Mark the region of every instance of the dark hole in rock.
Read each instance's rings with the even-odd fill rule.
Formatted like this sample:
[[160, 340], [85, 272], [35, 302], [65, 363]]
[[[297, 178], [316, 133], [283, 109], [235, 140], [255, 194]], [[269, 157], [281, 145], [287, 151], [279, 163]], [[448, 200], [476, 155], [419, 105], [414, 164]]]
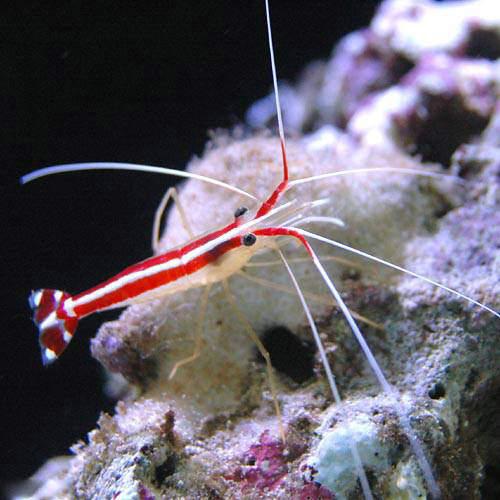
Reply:
[[468, 145], [463, 145], [457, 149], [453, 156], [452, 161], [458, 168], [458, 176], [466, 180], [470, 180], [479, 171], [485, 166], [486, 162], [480, 158], [472, 156], [468, 156], [469, 154], [468, 149]]
[[[304, 341], [298, 337], [285, 327], [279, 326], [270, 328], [261, 336], [261, 340], [269, 353], [273, 367], [278, 371], [288, 376], [294, 381], [301, 384], [314, 376], [314, 362], [315, 348], [312, 341]], [[258, 361], [263, 362], [265, 361], [258, 352]]]
[[474, 58], [481, 58], [491, 60], [493, 61], [500, 58], [500, 35], [493, 30], [481, 29], [477, 29], [471, 32], [467, 45], [466, 52], [466, 56]]
[[439, 382], [438, 382], [429, 390], [428, 394], [430, 398], [435, 399], [440, 399], [444, 397], [446, 393], [445, 388], [443, 384]]
[[479, 455], [483, 466], [483, 476], [480, 491], [482, 499], [500, 499], [500, 421], [498, 417], [500, 413], [500, 377], [485, 378], [478, 377], [475, 391], [467, 389], [464, 394], [468, 394], [469, 401], [465, 408], [467, 412], [464, 419], [469, 425], [463, 428], [461, 438], [462, 442], [473, 442], [473, 448]]
[[437, 219], [441, 219], [442, 218], [450, 212], [454, 207], [448, 200], [442, 199], [442, 203], [438, 206], [436, 208], [433, 213], [435, 218]]
[[483, 481], [481, 489], [481, 498], [485, 500], [492, 500], [500, 498], [500, 466], [487, 464], [483, 469]]
[[361, 278], [361, 272], [357, 269], [350, 268], [346, 268], [342, 270], [341, 277], [342, 280], [348, 280], [359, 281]]
[[165, 479], [175, 473], [177, 460], [176, 456], [173, 454], [168, 456], [164, 463], [156, 467], [155, 472], [155, 479], [157, 483], [161, 485]]
[[411, 153], [421, 156], [423, 161], [436, 162], [449, 167], [451, 157], [455, 150], [462, 144], [469, 141], [473, 137], [480, 134], [487, 125], [488, 120], [466, 109], [461, 99], [455, 96], [451, 97], [437, 96], [428, 96], [423, 105], [426, 110], [427, 117], [423, 122], [416, 117], [413, 124], [413, 131], [409, 130], [409, 138], [408, 143], [413, 143]]
[[410, 60], [405, 57], [401, 54], [398, 54], [395, 58], [392, 65], [391, 70], [391, 79], [390, 83], [392, 84], [397, 82], [400, 80], [415, 67], [415, 64]]

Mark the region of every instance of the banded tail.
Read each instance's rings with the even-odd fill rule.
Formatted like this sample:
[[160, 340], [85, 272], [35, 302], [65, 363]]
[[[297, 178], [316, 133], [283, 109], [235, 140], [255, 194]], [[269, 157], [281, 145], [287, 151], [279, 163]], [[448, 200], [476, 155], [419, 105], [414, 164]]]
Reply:
[[65, 349], [71, 340], [78, 323], [78, 318], [69, 316], [63, 307], [64, 301], [71, 296], [67, 293], [59, 290], [47, 289], [41, 289], [32, 292], [29, 298], [29, 304], [33, 311], [33, 320], [39, 329], [39, 341], [41, 349], [42, 359], [44, 365], [48, 365], [57, 359]]

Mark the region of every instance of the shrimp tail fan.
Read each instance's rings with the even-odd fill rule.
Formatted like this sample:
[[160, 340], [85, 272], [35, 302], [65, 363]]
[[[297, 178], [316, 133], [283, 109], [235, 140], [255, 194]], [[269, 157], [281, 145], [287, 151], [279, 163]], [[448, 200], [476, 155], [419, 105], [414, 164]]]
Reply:
[[64, 303], [71, 295], [60, 290], [48, 289], [41, 289], [32, 292], [29, 298], [29, 304], [33, 312], [33, 320], [39, 330], [39, 340], [41, 351], [43, 364], [47, 365], [55, 361], [62, 353], [72, 339], [78, 323], [78, 318], [69, 316], [64, 307]]

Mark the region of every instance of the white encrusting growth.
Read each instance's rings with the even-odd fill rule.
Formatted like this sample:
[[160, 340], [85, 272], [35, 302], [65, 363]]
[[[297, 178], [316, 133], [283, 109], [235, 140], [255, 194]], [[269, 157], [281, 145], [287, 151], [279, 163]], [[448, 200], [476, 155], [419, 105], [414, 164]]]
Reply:
[[[309, 481], [315, 481], [326, 487], [335, 493], [335, 499], [346, 500], [352, 497], [352, 492], [355, 487], [355, 479], [351, 471], [357, 467], [352, 458], [351, 450], [354, 445], [359, 453], [361, 459], [371, 471], [372, 475], [382, 475], [391, 468], [390, 459], [390, 450], [383, 441], [379, 439], [377, 426], [366, 414], [355, 414], [349, 420], [337, 421], [333, 427], [328, 429], [318, 429], [321, 439], [313, 456], [308, 457], [305, 463], [306, 477]], [[403, 496], [398, 498], [408, 498]]]
[[[136, 281], [186, 264], [232, 238], [243, 234], [248, 229], [261, 223], [270, 217], [274, 217], [272, 224], [276, 227], [289, 227], [307, 238], [312, 238], [372, 260], [425, 281], [454, 294], [498, 316], [497, 312], [470, 298], [433, 280], [356, 249], [310, 232], [295, 228], [300, 225], [317, 222], [336, 225], [344, 227], [344, 223], [338, 218], [321, 216], [304, 216], [304, 210], [320, 205], [329, 200], [320, 200], [299, 204], [293, 201], [273, 209], [266, 215], [242, 225], [206, 243], [198, 248], [165, 262], [151, 266], [145, 269], [127, 274], [75, 300], [68, 298], [62, 306], [69, 316], [75, 316], [74, 308], [92, 301]], [[327, 273], [316, 253], [312, 251], [312, 260], [331, 294], [340, 307], [380, 384], [392, 400], [403, 430], [409, 441], [425, 477], [430, 491], [434, 497], [440, 497], [440, 492], [419, 440], [410, 425], [408, 414], [398, 391], [390, 385], [372, 353], [354, 319], [353, 315], [343, 301], [333, 281]], [[51, 174], [87, 170], [132, 170], [158, 173], [193, 179], [215, 185], [255, 200], [253, 195], [216, 179], [188, 172], [151, 166], [116, 163], [82, 163], [40, 169], [21, 178], [23, 183]], [[443, 174], [412, 169], [386, 167], [353, 169], [300, 178], [289, 182], [289, 188], [310, 182], [354, 174], [366, 174], [385, 172], [406, 174], [441, 179], [449, 179], [462, 183], [461, 179]], [[337, 404], [341, 403], [340, 395], [314, 319], [297, 280], [283, 254], [278, 250], [292, 281], [312, 331], [331, 391]], [[267, 25], [280, 138], [284, 150], [285, 142], [272, 41], [269, 5], [266, 0]], [[373, 499], [356, 442], [353, 438], [348, 447], [353, 459], [349, 466], [356, 469], [366, 499]], [[134, 302], [143, 298], [149, 299], [177, 291], [184, 278], [179, 278], [171, 289], [167, 284], [134, 297]], [[203, 283], [203, 278], [206, 268], [191, 274], [189, 288]], [[42, 329], [61, 324], [53, 312], [41, 325]], [[30, 302], [36, 306], [40, 305], [41, 295], [39, 291], [31, 295]], [[43, 352], [49, 362], [58, 356], [46, 347]], [[71, 335], [64, 329], [63, 336], [65, 341], [69, 342]], [[119, 307], [130, 304], [132, 299], [113, 305]], [[62, 292], [53, 296], [58, 302], [62, 297]]]

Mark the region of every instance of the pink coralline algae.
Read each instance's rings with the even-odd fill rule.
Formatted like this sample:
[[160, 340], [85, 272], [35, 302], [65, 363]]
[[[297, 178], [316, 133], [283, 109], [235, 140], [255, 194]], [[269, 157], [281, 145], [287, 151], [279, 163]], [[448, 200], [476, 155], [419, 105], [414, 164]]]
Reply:
[[269, 432], [265, 431], [261, 435], [257, 444], [253, 444], [245, 454], [242, 461], [245, 465], [237, 467], [235, 471], [226, 477], [227, 479], [241, 483], [242, 489], [255, 488], [261, 490], [272, 490], [278, 487], [288, 472], [284, 457], [284, 447], [281, 441], [275, 438], [270, 437]]
[[311, 482], [307, 482], [298, 493], [294, 498], [294, 500], [334, 500], [335, 496], [326, 488], [322, 486], [317, 483]]

